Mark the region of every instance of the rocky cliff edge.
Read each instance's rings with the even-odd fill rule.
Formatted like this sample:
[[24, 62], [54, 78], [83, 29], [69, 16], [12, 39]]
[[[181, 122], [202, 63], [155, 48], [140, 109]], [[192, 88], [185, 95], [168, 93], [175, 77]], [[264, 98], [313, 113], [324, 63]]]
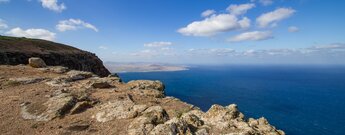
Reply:
[[[0, 103], [0, 134], [102, 134], [133, 135], [216, 135], [220, 134], [233, 135], [284, 135], [285, 133], [269, 124], [265, 118], [254, 119], [245, 117], [239, 110], [236, 104], [232, 104], [227, 106], [213, 105], [207, 112], [203, 112], [198, 108], [173, 97], [167, 97], [164, 93], [164, 86], [160, 81], [138, 80], [125, 83], [117, 76], [100, 77], [90, 72], [71, 70], [65, 67], [55, 66], [51, 66], [40, 68], [35, 68], [26, 65], [8, 66], [4, 65], [0, 67], [0, 98], [3, 100]], [[39, 60], [31, 60], [41, 66]]]

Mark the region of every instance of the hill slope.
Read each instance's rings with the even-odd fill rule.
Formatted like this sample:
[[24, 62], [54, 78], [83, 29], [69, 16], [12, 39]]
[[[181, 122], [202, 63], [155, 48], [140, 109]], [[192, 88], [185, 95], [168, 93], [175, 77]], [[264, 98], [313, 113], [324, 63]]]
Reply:
[[92, 72], [100, 76], [106, 76], [110, 74], [110, 73], [104, 66], [102, 62], [95, 54], [85, 51], [66, 45], [49, 41], [42, 40], [38, 39], [20, 38], [14, 37], [0, 36], [0, 65], [9, 65], [28, 64], [28, 59], [31, 57], [40, 57], [45, 61], [48, 66], [63, 66], [67, 67], [71, 69], [79, 70]]

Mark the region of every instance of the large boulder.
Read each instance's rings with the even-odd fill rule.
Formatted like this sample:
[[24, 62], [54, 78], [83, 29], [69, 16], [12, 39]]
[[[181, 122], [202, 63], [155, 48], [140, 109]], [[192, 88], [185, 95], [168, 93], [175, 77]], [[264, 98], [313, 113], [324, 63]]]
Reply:
[[29, 64], [31, 67], [38, 68], [42, 68], [47, 66], [45, 62], [40, 58], [36, 57], [31, 57], [33, 58], [29, 58]]

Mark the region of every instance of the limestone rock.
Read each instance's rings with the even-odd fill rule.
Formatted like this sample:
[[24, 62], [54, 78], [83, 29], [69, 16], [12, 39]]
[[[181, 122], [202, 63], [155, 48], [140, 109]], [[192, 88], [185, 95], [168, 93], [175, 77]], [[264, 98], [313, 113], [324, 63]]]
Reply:
[[37, 77], [22, 77], [18, 78], [10, 78], [9, 81], [13, 81], [21, 84], [30, 84], [39, 82], [44, 80], [47, 78]]
[[70, 70], [72, 71], [67, 72], [67, 74], [69, 77], [69, 78], [73, 80], [73, 81], [86, 79], [91, 77], [95, 75], [94, 74], [90, 72], [80, 71], [74, 70]]
[[159, 81], [142, 80], [134, 80], [136, 81], [131, 81], [127, 83], [130, 87], [132, 89], [142, 89], [146, 90], [147, 89], [151, 89], [160, 91], [164, 91], [165, 87], [163, 83]]
[[53, 67], [48, 67], [48, 71], [59, 74], [62, 74], [67, 72], [70, 70], [66, 67], [60, 66], [51, 66]]
[[163, 124], [160, 124], [155, 127], [150, 133], [150, 135], [192, 135], [192, 133], [188, 126], [188, 124], [184, 121], [175, 117], [176, 118], [173, 118]]
[[112, 86], [107, 82], [103, 82], [99, 81], [97, 82], [93, 82], [91, 85], [91, 87], [96, 88], [109, 88]]
[[[153, 106], [148, 108], [144, 111], [142, 111], [141, 116], [134, 119], [129, 125], [127, 130], [129, 135], [145, 135], [149, 133], [157, 124], [163, 123], [168, 120], [168, 116], [165, 110], [160, 106]], [[143, 105], [135, 107], [132, 108], [139, 108], [136, 110], [143, 110]]]
[[149, 133], [155, 126], [154, 117], [150, 117], [140, 116], [142, 117], [138, 117], [133, 120], [129, 125], [127, 130], [128, 134], [129, 135], [145, 135]]
[[243, 121], [243, 114], [240, 113], [237, 108], [237, 105], [233, 104], [226, 107], [223, 107], [219, 105], [214, 105], [203, 115], [202, 120], [204, 120], [206, 124], [213, 125], [215, 125], [221, 129], [229, 128], [231, 126], [232, 120], [236, 120]]
[[122, 119], [133, 118], [137, 116], [138, 114], [138, 112], [137, 111], [133, 109], [134, 104], [131, 100], [127, 99], [123, 100], [117, 100], [110, 102], [104, 104], [100, 106], [99, 110], [95, 115], [96, 120], [100, 122], [105, 122], [110, 121], [114, 119]]
[[29, 64], [31, 67], [38, 68], [42, 68], [47, 66], [44, 61], [40, 58], [36, 57], [33, 57], [29, 58]]
[[41, 108], [45, 108], [43, 112], [37, 112], [35, 107], [30, 106], [30, 103], [26, 103], [21, 105], [21, 113], [23, 118], [26, 119], [32, 119], [38, 121], [48, 121], [53, 119], [57, 117], [63, 116], [65, 114], [74, 106], [76, 102], [74, 97], [66, 93], [63, 93], [56, 96], [49, 98], [48, 101], [43, 104]]
[[88, 109], [89, 108], [90, 108], [93, 106], [89, 103], [91, 102], [85, 101], [81, 102], [76, 103], [76, 105], [72, 108], [70, 112], [71, 114], [75, 114], [80, 113]]
[[134, 80], [136, 81], [131, 81], [127, 83], [128, 87], [133, 90], [134, 90], [133, 93], [140, 95], [157, 98], [161, 98], [165, 97], [164, 91], [165, 87], [162, 82], [158, 81], [140, 80]]
[[191, 113], [186, 113], [182, 115], [181, 118], [181, 119], [185, 121], [186, 123], [194, 128], [196, 128], [203, 125], [204, 124], [203, 121], [201, 121], [199, 117]]
[[142, 115], [146, 117], [153, 117], [153, 118], [156, 124], [157, 123], [163, 123], [169, 119], [167, 112], [160, 106], [152, 106], [148, 108], [143, 112], [142, 111]]

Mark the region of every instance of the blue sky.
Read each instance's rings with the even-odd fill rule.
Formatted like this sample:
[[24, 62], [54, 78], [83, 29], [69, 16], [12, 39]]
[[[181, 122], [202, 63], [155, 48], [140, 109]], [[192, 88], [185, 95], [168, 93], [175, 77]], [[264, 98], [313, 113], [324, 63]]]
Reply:
[[150, 62], [196, 64], [308, 64], [345, 64], [345, 7], [345, 1], [341, 0], [326, 1], [322, 0], [187, 0], [106, 0], [99, 1], [93, 0], [0, 0], [0, 34], [5, 35], [23, 37], [39, 38], [63, 43], [96, 53], [104, 61], [127, 62]]

